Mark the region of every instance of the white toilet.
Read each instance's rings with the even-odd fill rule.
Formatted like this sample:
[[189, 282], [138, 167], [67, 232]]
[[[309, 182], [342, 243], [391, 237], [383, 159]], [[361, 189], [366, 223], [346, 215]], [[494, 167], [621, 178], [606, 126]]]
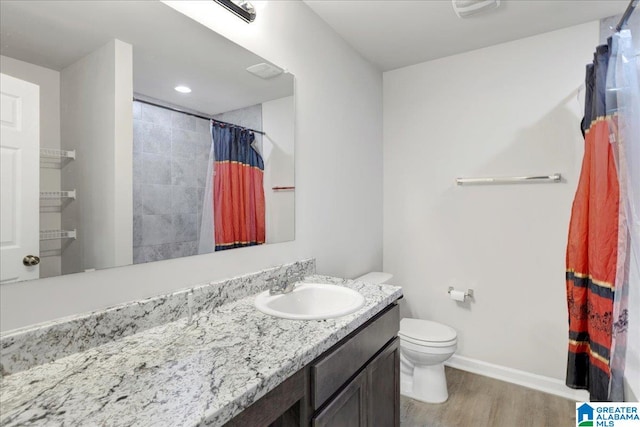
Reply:
[[400, 339], [401, 375], [401, 394], [427, 403], [442, 403], [448, 399], [448, 392], [443, 363], [453, 355], [457, 347], [457, 334], [453, 328], [436, 322], [418, 319], [405, 318], [400, 321], [399, 335]]
[[[400, 332], [401, 378], [400, 390], [402, 395], [421, 401], [431, 403], [442, 403], [448, 399], [448, 393], [444, 368], [444, 362], [453, 355], [457, 347], [457, 333], [453, 328], [436, 322], [421, 319], [403, 318], [400, 323]], [[393, 276], [387, 273], [372, 272], [355, 279], [371, 283], [386, 283]]]

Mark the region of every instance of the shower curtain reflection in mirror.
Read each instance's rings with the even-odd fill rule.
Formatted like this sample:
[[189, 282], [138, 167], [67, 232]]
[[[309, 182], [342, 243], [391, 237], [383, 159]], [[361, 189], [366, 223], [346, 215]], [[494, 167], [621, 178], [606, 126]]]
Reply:
[[217, 251], [248, 246], [265, 244], [265, 199], [263, 183], [264, 177], [264, 162], [255, 145], [255, 134], [249, 130], [231, 125], [226, 125], [211, 121], [212, 145], [207, 176], [207, 185], [205, 191], [199, 247], [199, 253], [208, 253], [213, 248]]

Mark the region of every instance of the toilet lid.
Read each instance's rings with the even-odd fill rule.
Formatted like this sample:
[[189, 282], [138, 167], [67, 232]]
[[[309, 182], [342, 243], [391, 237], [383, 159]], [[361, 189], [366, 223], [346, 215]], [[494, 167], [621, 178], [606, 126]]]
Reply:
[[456, 331], [450, 327], [436, 322], [419, 319], [403, 318], [400, 323], [400, 328], [399, 335], [411, 339], [430, 342], [448, 342], [456, 339], [457, 335]]

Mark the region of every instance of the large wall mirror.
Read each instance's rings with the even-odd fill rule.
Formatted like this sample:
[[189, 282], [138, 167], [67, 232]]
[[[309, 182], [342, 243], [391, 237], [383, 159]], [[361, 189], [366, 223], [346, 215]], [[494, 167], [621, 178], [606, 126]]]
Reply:
[[1, 229], [2, 283], [49, 277], [98, 269], [163, 260], [249, 246], [294, 240], [294, 77], [279, 66], [244, 49], [162, 3], [154, 1], [4, 1], [0, 3], [2, 92], [1, 179]]

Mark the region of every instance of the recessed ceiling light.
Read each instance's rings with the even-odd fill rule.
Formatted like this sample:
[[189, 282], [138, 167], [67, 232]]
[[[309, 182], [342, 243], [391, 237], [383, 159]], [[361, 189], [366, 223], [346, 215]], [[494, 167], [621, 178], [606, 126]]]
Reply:
[[191, 93], [192, 91], [189, 87], [181, 85], [179, 85], [174, 88], [177, 92], [184, 93]]

